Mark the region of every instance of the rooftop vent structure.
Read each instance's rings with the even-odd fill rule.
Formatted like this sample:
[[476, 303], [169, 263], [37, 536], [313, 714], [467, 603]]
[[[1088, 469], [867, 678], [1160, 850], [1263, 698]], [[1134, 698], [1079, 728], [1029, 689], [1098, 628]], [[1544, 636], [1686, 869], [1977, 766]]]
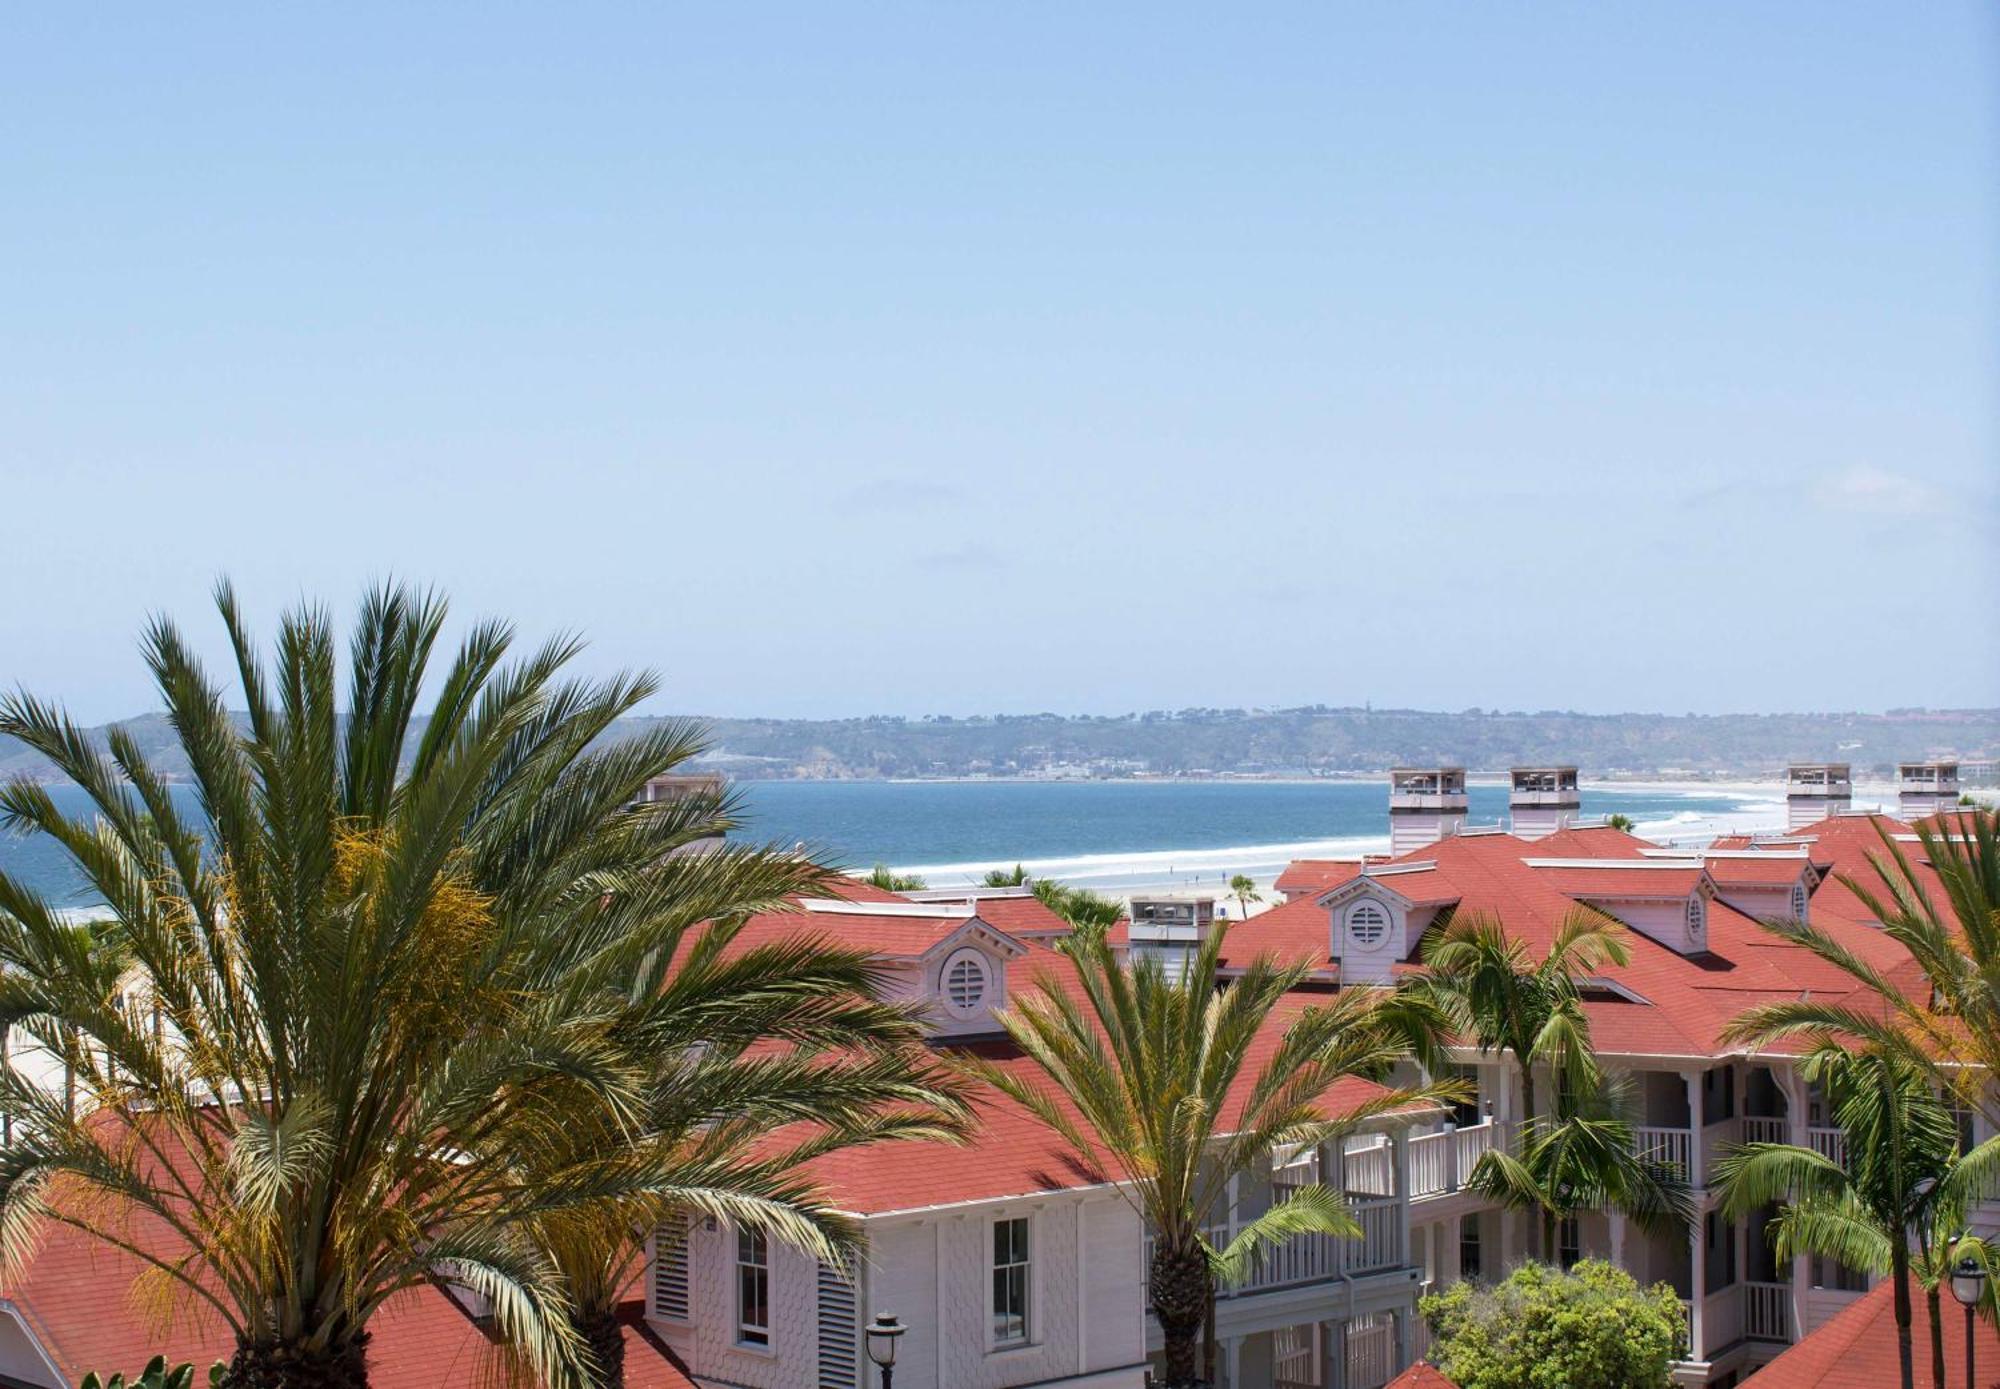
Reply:
[[1955, 762], [1941, 761], [1899, 762], [1898, 769], [1899, 797], [1898, 801], [1899, 817], [1906, 821], [1912, 821], [1955, 807], [1960, 795], [1959, 765]]
[[1852, 790], [1849, 763], [1794, 763], [1787, 768], [1787, 828], [1793, 830], [1808, 826], [1851, 808]]
[[1550, 766], [1546, 767], [1516, 767], [1511, 770], [1511, 786], [1509, 804], [1511, 833], [1524, 840], [1537, 840], [1578, 823], [1580, 808], [1577, 767], [1573, 766]]
[[1431, 845], [1464, 829], [1469, 808], [1464, 767], [1392, 768], [1389, 804], [1392, 855], [1399, 855]]

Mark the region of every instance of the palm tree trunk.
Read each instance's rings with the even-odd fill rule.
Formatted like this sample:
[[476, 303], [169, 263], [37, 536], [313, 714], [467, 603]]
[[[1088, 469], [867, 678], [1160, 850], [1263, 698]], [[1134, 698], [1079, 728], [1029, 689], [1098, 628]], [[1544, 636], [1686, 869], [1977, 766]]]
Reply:
[[[1523, 1059], [1520, 1066], [1523, 1102], [1523, 1115], [1519, 1131], [1524, 1137], [1535, 1114], [1535, 1085], [1532, 1074], [1532, 1065]], [[1551, 1233], [1538, 1247], [1530, 1250], [1530, 1257], [1544, 1259], [1552, 1257], [1554, 1248], [1553, 1237]], [[1540, 1231], [1547, 1221], [1530, 1221], [1531, 1238]]]
[[1217, 1369], [1218, 1348], [1216, 1323], [1217, 1313], [1215, 1290], [1212, 1283], [1207, 1292], [1203, 1331], [1202, 1375], [1204, 1383], [1212, 1386], [1217, 1383]]
[[1211, 1281], [1206, 1255], [1199, 1245], [1179, 1251], [1163, 1240], [1156, 1247], [1152, 1262], [1150, 1288], [1153, 1310], [1162, 1330], [1164, 1357], [1163, 1389], [1179, 1389], [1199, 1383], [1199, 1342], [1208, 1307]]
[[1909, 1258], [1906, 1243], [1893, 1239], [1891, 1251], [1891, 1275], [1894, 1282], [1894, 1308], [1901, 1389], [1915, 1389], [1914, 1382]]
[[591, 1383], [593, 1389], [624, 1389], [625, 1348], [622, 1329], [613, 1310], [594, 1309], [575, 1316], [572, 1323], [579, 1336], [589, 1350], [595, 1376]]
[[1946, 1389], [1946, 1370], [1942, 1329], [1940, 1286], [1926, 1286], [1927, 1311], [1930, 1325], [1931, 1372], [1933, 1389]]
[[301, 1339], [279, 1339], [238, 1343], [223, 1380], [226, 1389], [366, 1389], [369, 1383], [366, 1356], [368, 1336], [365, 1330], [334, 1346], [309, 1345]]

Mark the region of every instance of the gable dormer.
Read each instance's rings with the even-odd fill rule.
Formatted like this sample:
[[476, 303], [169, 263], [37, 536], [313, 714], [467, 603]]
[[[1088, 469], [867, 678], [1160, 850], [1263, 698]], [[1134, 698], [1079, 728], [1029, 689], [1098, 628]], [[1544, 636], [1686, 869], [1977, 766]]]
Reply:
[[1023, 945], [974, 916], [962, 929], [936, 944], [920, 961], [922, 993], [938, 1034], [946, 1036], [1000, 1031], [995, 1016], [1007, 1007], [1007, 964], [1027, 953]]
[[887, 976], [885, 992], [892, 997], [921, 1004], [931, 1020], [934, 1033], [946, 1036], [1000, 1031], [995, 1015], [1007, 1006], [1007, 965], [1027, 954], [1027, 946], [980, 917], [972, 905], [961, 903], [807, 901], [802, 904], [824, 934], [844, 944], [869, 950]]
[[1803, 849], [1750, 848], [1708, 851], [1704, 856], [1705, 866], [1715, 886], [1715, 896], [1732, 908], [1756, 920], [1789, 920], [1804, 923], [1809, 922], [1810, 898], [1822, 879]]
[[1318, 900], [1329, 912], [1329, 954], [1338, 964], [1342, 983], [1377, 984], [1392, 982], [1394, 965], [1409, 959], [1437, 912], [1456, 898], [1440, 895], [1434, 862], [1365, 866], [1361, 875], [1323, 894]]
[[1634, 931], [1684, 956], [1708, 950], [1708, 917], [1717, 888], [1699, 858], [1652, 856], [1630, 859], [1523, 859], [1524, 865], [1537, 869], [1544, 881], [1568, 897], [1613, 918]]

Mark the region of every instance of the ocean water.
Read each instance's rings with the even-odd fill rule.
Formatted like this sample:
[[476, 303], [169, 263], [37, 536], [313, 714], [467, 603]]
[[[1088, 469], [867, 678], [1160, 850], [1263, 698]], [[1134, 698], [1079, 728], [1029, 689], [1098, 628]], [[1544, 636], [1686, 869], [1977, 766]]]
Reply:
[[[1294, 859], [1383, 851], [1388, 848], [1387, 782], [755, 782], [743, 784], [752, 836], [819, 847], [837, 862], [861, 868], [879, 862], [922, 876], [933, 886], [954, 886], [1019, 862], [1035, 873], [1103, 890], [1218, 887], [1239, 872], [1266, 883]], [[1785, 816], [1780, 786], [1683, 787], [1585, 786], [1582, 799], [1586, 817], [1622, 812], [1637, 822], [1641, 834], [1664, 842], [1703, 841], [1729, 829], [1777, 826]], [[1498, 825], [1506, 818], [1506, 787], [1474, 784], [1469, 790], [1471, 824]]]
[[[990, 868], [1024, 864], [1033, 872], [1109, 892], [1168, 888], [1218, 888], [1237, 872], [1266, 883], [1294, 858], [1385, 850], [1388, 826], [1386, 782], [744, 782], [740, 786], [749, 816], [743, 839], [809, 846], [841, 865], [862, 868], [883, 862], [942, 887], [974, 881]], [[1779, 786], [1585, 786], [1582, 806], [1587, 817], [1622, 812], [1637, 821], [1641, 835], [1664, 842], [1699, 842], [1730, 829], [1774, 827], [1784, 820]], [[0, 835], [0, 868], [69, 906], [90, 905], [53, 843]], [[1472, 824], [1498, 824], [1505, 816], [1505, 787], [1474, 784], [1470, 790]], [[66, 810], [82, 810], [85, 798], [72, 787], [51, 792]]]

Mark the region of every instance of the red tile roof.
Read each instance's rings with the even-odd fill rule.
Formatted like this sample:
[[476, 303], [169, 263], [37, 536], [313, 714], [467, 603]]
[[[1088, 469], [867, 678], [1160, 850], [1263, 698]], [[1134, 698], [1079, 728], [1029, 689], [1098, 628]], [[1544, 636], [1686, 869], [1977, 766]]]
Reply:
[[1292, 861], [1274, 883], [1275, 890], [1283, 896], [1306, 892], [1317, 893], [1341, 884], [1358, 875], [1361, 865], [1358, 861], [1301, 859]]
[[1686, 899], [1692, 895], [1704, 876], [1704, 869], [1669, 867], [1663, 862], [1625, 861], [1600, 858], [1595, 865], [1588, 867], [1538, 867], [1534, 870], [1565, 896], [1581, 901], [1616, 898], [1667, 898]]
[[[1017, 1105], [988, 1090], [980, 1102], [980, 1127], [968, 1144], [896, 1143], [835, 1153], [812, 1164], [809, 1169], [842, 1209], [862, 1215], [1024, 1195], [1101, 1184], [1114, 1178], [1106, 1167], [1078, 1161], [1063, 1142]], [[1008, 964], [1009, 998], [1021, 1001], [1045, 982], [1081, 1002], [1082, 996], [1074, 965], [1063, 955], [1041, 944], [1030, 944], [1024, 957]], [[1314, 1000], [1297, 995], [1281, 1008], [1252, 1048], [1237, 1091], [1224, 1115], [1225, 1125], [1236, 1116], [1259, 1067], [1279, 1043], [1290, 1019]], [[968, 1043], [962, 1049], [1032, 1078], [1041, 1074], [1005, 1040]], [[1322, 1098], [1330, 1113], [1341, 1113], [1380, 1089], [1369, 1081], [1348, 1078]]]
[[1443, 1375], [1437, 1368], [1427, 1362], [1419, 1360], [1389, 1382], [1387, 1389], [1457, 1389], [1456, 1384]]
[[982, 923], [994, 930], [992, 923], [968, 913], [963, 904], [915, 904], [893, 897], [883, 901], [856, 904], [845, 910], [838, 899], [814, 899], [806, 909], [761, 913], [746, 920], [729, 946], [733, 953], [778, 940], [819, 939], [834, 945], [865, 949], [886, 958], [907, 959], [922, 956], [971, 924]]
[[[1817, 996], [1851, 994], [1853, 981], [1799, 947], [1776, 937], [1725, 902], [1710, 902], [1706, 951], [1687, 957], [1632, 930], [1626, 937], [1628, 964], [1602, 968], [1601, 978], [1636, 996], [1636, 1001], [1596, 994], [1585, 1003], [1597, 1047], [1609, 1055], [1700, 1057], [1730, 1054], [1718, 1037], [1728, 1023], [1752, 1004], [1796, 997], [1809, 988]], [[1381, 875], [1382, 888], [1427, 900], [1455, 900], [1457, 912], [1490, 912], [1535, 956], [1546, 949], [1564, 918], [1590, 898], [1692, 892], [1702, 876], [1700, 868], [1640, 867], [1639, 851], [1652, 846], [1620, 831], [1574, 830], [1529, 843], [1509, 835], [1456, 836], [1404, 855], [1396, 864], [1430, 863], [1422, 873]], [[1238, 968], [1259, 953], [1312, 962], [1326, 979], [1335, 977], [1328, 912], [1311, 899], [1299, 899], [1232, 927], [1224, 951], [1226, 963]], [[1624, 861], [1601, 867], [1533, 868], [1528, 860], [1594, 858]]]
[[975, 904], [977, 915], [985, 922], [1011, 935], [1042, 936], [1067, 935], [1072, 929], [1067, 921], [1033, 896], [1019, 897], [978, 897]]
[[[1886, 1280], [1743, 1382], [1744, 1389], [1884, 1389], [1900, 1382], [1892, 1281]], [[1962, 1380], [1965, 1352], [1965, 1320], [1962, 1307], [1947, 1294], [1943, 1300], [1942, 1332], [1949, 1383]], [[1991, 1322], [1975, 1318], [1975, 1347], [1978, 1378], [1988, 1386], [2000, 1384], [2000, 1338]], [[1930, 1325], [1925, 1298], [1914, 1294], [1912, 1312], [1913, 1357], [1921, 1381], [1928, 1385]]]
[[1721, 890], [1736, 887], [1788, 887], [1800, 881], [1807, 873], [1811, 866], [1804, 857], [1743, 858], [1705, 854], [1703, 861], [1710, 876]]
[[[197, 1383], [205, 1383], [205, 1367], [234, 1353], [234, 1337], [220, 1317], [206, 1305], [186, 1299], [164, 1328], [134, 1302], [133, 1281], [148, 1267], [136, 1256], [103, 1244], [72, 1228], [49, 1224], [42, 1245], [4, 1289], [33, 1335], [70, 1383], [91, 1371], [135, 1373], [153, 1354], [197, 1366]], [[438, 1286], [422, 1285], [396, 1293], [370, 1321], [369, 1368], [373, 1389], [435, 1389], [439, 1385], [499, 1383], [506, 1369], [492, 1336]], [[627, 1383], [635, 1389], [694, 1389], [694, 1382], [664, 1344], [649, 1338], [627, 1318]], [[180, 1248], [158, 1223], [135, 1216], [132, 1238], [156, 1254], [170, 1255]]]

